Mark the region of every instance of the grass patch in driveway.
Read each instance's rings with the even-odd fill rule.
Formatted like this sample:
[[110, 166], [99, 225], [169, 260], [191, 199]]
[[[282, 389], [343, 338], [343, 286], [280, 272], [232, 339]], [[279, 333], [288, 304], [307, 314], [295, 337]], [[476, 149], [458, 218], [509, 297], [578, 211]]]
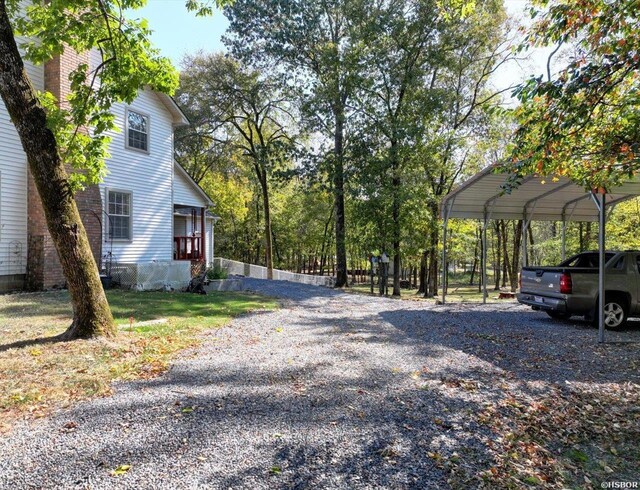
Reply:
[[[469, 286], [465, 284], [450, 284], [446, 298], [448, 303], [483, 303], [483, 293], [478, 291], [478, 286]], [[432, 304], [436, 301], [442, 300], [440, 295], [434, 298], [424, 298], [422, 294], [418, 294], [417, 289], [402, 289], [400, 299], [415, 301], [424, 301]], [[369, 283], [358, 283], [349, 285], [349, 288], [344, 289], [344, 292], [355, 293], [373, 296], [379, 296], [377, 283], [374, 286], [374, 293], [371, 295]], [[492, 286], [488, 291], [487, 303], [505, 303], [514, 302], [514, 299], [498, 299], [499, 291], [495, 291]], [[391, 297], [393, 287], [389, 285], [389, 297]]]
[[[273, 310], [277, 305], [276, 300], [244, 293], [214, 293], [205, 295], [153, 292], [107, 291], [107, 295], [119, 332], [115, 339], [80, 340], [68, 342], [36, 342], [18, 346], [12, 344], [58, 335], [63, 332], [71, 322], [71, 307], [67, 291], [8, 295], [0, 296], [0, 431], [7, 430], [16, 419], [44, 416], [54, 409], [67, 406], [78, 400], [109, 394], [112, 381], [151, 377], [163, 372], [178, 351], [198, 345], [202, 340], [200, 333], [205, 330], [223, 326], [235, 316], [257, 309]], [[156, 319], [167, 320], [156, 323]]]

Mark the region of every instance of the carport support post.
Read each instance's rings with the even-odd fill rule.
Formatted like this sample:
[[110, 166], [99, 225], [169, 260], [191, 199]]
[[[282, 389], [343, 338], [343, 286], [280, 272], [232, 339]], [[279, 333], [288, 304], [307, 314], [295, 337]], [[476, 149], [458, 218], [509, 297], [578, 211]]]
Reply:
[[528, 225], [527, 214], [525, 211], [524, 215], [524, 219], [522, 221], [522, 231], [521, 235], [522, 243], [522, 267], [528, 267], [528, 248], [527, 244], [528, 236]]
[[561, 260], [564, 262], [566, 258], [566, 231], [567, 225], [564, 211], [563, 210], [562, 217], [561, 242]]
[[606, 245], [605, 238], [606, 212], [605, 203], [606, 205], [606, 197], [604, 192], [597, 194], [596, 200], [599, 213], [599, 236], [598, 240], [599, 252], [599, 276], [598, 289], [599, 293], [598, 312], [598, 343], [604, 343], [605, 340], [604, 335], [604, 316], [605, 294], [605, 249]]
[[482, 233], [482, 261], [481, 259], [482, 267], [482, 272], [483, 294], [483, 304], [486, 304], [488, 295], [487, 290], [487, 232], [488, 218], [486, 210], [485, 210], [483, 222]]

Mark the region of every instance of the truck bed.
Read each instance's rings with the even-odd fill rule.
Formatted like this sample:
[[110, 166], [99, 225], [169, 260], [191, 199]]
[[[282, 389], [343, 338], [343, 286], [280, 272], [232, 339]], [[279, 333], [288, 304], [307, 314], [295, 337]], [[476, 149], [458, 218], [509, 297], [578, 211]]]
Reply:
[[[598, 256], [592, 253], [588, 253], [575, 256], [579, 258], [587, 258], [582, 263], [588, 262], [589, 267], [574, 267], [571, 259], [561, 265], [548, 267], [540, 266], [531, 266], [522, 268], [520, 292], [517, 296], [519, 302], [531, 306], [535, 309], [571, 314], [586, 314], [592, 311], [595, 307], [598, 295], [598, 280], [599, 268], [592, 266]], [[605, 280], [605, 289], [622, 293], [629, 298], [628, 304], [634, 309], [631, 298], [635, 297], [635, 282], [638, 272], [634, 253], [615, 253], [607, 252], [607, 258]]]

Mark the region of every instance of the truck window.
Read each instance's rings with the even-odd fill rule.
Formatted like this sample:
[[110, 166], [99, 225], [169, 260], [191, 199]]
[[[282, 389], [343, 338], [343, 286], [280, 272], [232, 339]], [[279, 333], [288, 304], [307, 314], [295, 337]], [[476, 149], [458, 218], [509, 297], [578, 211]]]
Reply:
[[[599, 264], [599, 252], [585, 252], [574, 256], [561, 263], [560, 266], [570, 267], [597, 268]], [[610, 252], [605, 252], [605, 262], [608, 262], [616, 253]]]
[[592, 259], [591, 254], [581, 254], [570, 259], [562, 263], [561, 265], [569, 267], [592, 267]]
[[616, 262], [612, 267], [612, 269], [618, 270], [622, 270], [624, 269], [625, 257], [623, 254]]

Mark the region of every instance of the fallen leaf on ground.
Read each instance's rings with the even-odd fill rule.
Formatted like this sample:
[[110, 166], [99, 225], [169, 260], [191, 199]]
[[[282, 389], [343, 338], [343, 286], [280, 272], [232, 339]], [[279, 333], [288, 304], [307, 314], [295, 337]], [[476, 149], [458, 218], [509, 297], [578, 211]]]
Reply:
[[113, 470], [111, 471], [112, 475], [116, 476], [120, 476], [125, 474], [131, 469], [131, 465], [125, 464], [121, 465], [120, 465]]

